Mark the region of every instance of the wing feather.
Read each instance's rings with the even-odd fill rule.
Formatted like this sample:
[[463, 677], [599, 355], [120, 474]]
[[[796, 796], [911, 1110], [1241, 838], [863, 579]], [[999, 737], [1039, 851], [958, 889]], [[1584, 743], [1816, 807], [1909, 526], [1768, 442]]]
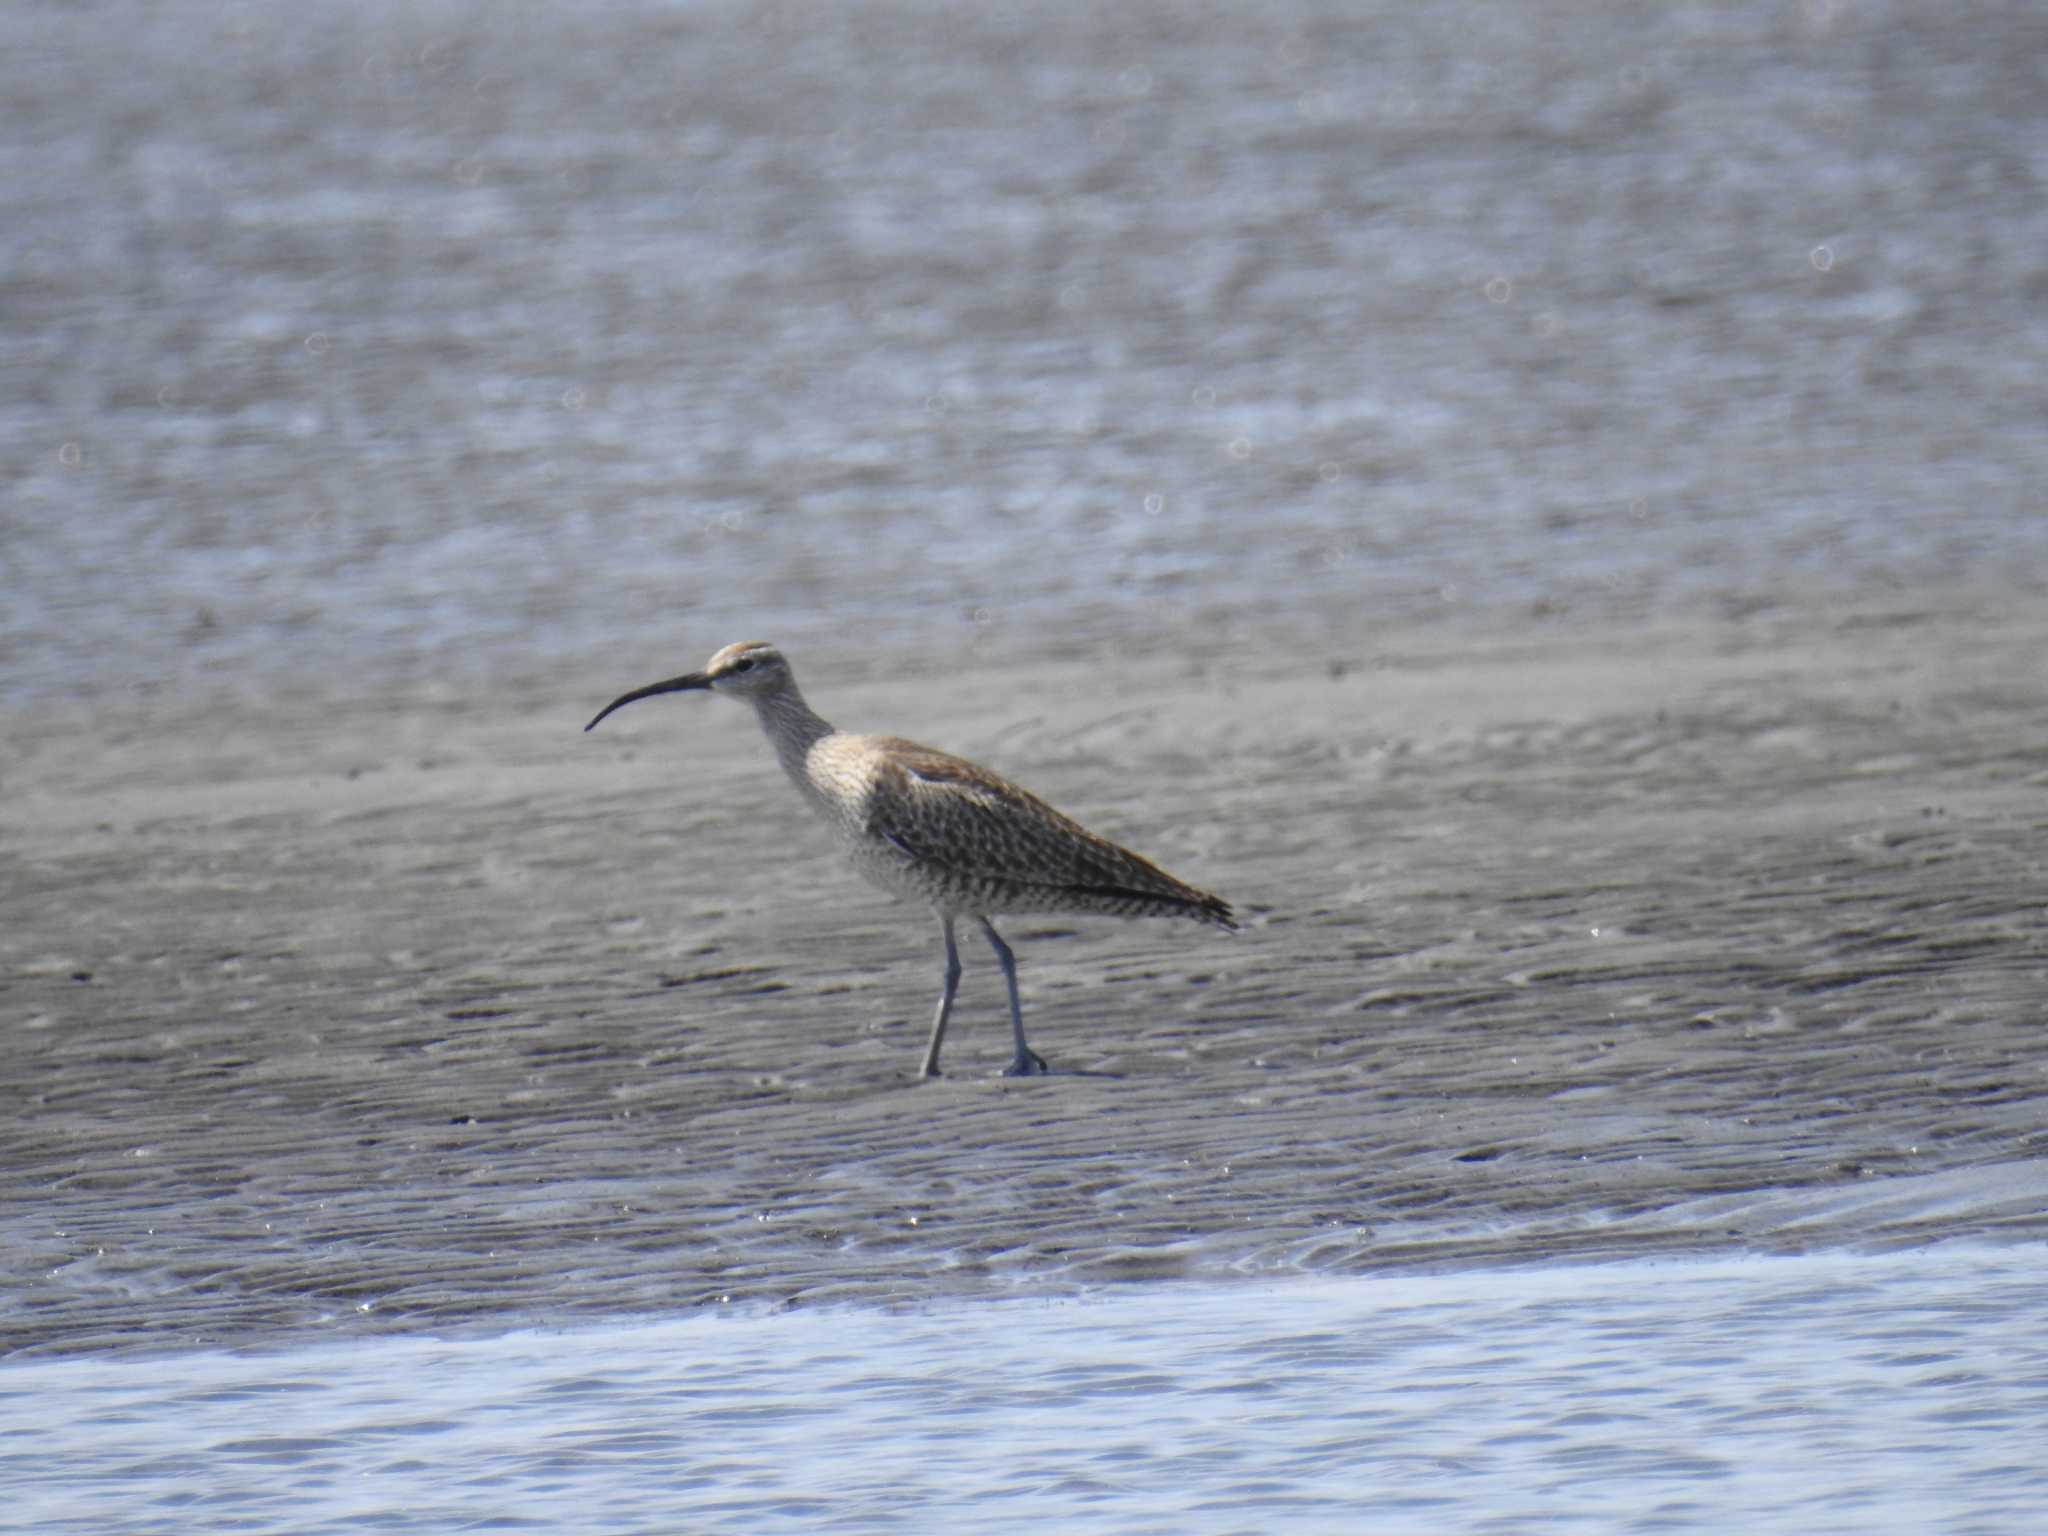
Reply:
[[1105, 900], [1151, 900], [1190, 908], [1213, 921], [1228, 921], [1228, 908], [1216, 898], [1183, 883], [1140, 856], [1093, 833], [1017, 785], [969, 761], [894, 737], [875, 742], [885, 754], [864, 808], [866, 831], [888, 841], [914, 859], [966, 879], [990, 878]]

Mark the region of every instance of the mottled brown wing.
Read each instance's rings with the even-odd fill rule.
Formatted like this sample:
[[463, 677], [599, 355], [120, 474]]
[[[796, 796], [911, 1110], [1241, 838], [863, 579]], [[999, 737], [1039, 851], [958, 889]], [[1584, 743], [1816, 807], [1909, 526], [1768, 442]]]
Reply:
[[887, 755], [866, 807], [868, 831], [885, 838], [914, 859], [970, 879], [990, 877], [1106, 904], [1159, 904], [1161, 910], [1232, 925], [1227, 904], [1180, 881], [1143, 858], [1091, 832], [1020, 787], [971, 762], [899, 739], [879, 741]]

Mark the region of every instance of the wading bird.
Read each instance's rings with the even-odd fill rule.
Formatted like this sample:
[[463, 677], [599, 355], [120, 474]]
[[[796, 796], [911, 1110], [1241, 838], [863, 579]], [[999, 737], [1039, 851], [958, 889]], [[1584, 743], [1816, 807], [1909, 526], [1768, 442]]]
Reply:
[[759, 641], [731, 644], [715, 654], [704, 669], [627, 692], [601, 710], [586, 731], [628, 703], [665, 693], [704, 689], [751, 703], [785, 771], [809, 804], [836, 829], [858, 872], [888, 892], [928, 902], [938, 917], [944, 940], [943, 988], [919, 1076], [934, 1077], [961, 970], [955, 938], [956, 921], [971, 916], [994, 949], [1007, 986], [1015, 1049], [1005, 1075], [1043, 1074], [1047, 1065], [1025, 1042], [1013, 953], [990, 921], [998, 913], [1067, 912], [1190, 918], [1231, 931], [1238, 927], [1226, 902], [1176, 879], [1142, 857], [1089, 831], [1016, 785], [978, 764], [895, 737], [840, 732], [809, 707], [779, 649]]

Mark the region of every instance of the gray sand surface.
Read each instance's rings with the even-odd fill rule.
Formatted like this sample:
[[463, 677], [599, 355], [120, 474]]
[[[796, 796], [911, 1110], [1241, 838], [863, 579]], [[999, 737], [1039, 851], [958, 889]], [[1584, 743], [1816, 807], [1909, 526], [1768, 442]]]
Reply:
[[846, 872], [777, 772], [746, 710], [695, 695], [641, 706], [586, 737], [578, 727], [638, 669], [481, 696], [353, 692], [337, 677], [279, 697], [12, 713], [0, 753], [0, 1020], [9, 1044], [0, 1199], [13, 1209], [0, 1349], [254, 1340], [299, 1327], [450, 1329], [762, 1298], [899, 1302], [1187, 1274], [1254, 1275], [2048, 1232], [2042, 1031], [2048, 615], [1865, 607], [1791, 617], [1595, 631], [1377, 637], [1349, 654], [1272, 635], [1220, 652], [1187, 633], [1100, 676], [1072, 663], [795, 655], [812, 701], [846, 727], [893, 730], [980, 758], [1240, 906], [1242, 936], [1156, 922], [1012, 920], [1034, 1043], [1062, 1075], [1009, 1082], [998, 972], [972, 947], [943, 1082], [912, 1080], [939, 977], [934, 926]]

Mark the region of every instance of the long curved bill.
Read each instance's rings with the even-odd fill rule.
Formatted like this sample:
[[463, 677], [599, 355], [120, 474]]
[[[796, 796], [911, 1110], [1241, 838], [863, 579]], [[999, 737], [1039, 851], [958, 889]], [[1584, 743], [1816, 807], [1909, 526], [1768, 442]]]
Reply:
[[694, 672], [633, 690], [615, 699], [596, 715], [584, 729], [588, 732], [610, 714], [628, 704], [648, 697], [671, 692], [711, 688], [712, 680], [708, 673]]

